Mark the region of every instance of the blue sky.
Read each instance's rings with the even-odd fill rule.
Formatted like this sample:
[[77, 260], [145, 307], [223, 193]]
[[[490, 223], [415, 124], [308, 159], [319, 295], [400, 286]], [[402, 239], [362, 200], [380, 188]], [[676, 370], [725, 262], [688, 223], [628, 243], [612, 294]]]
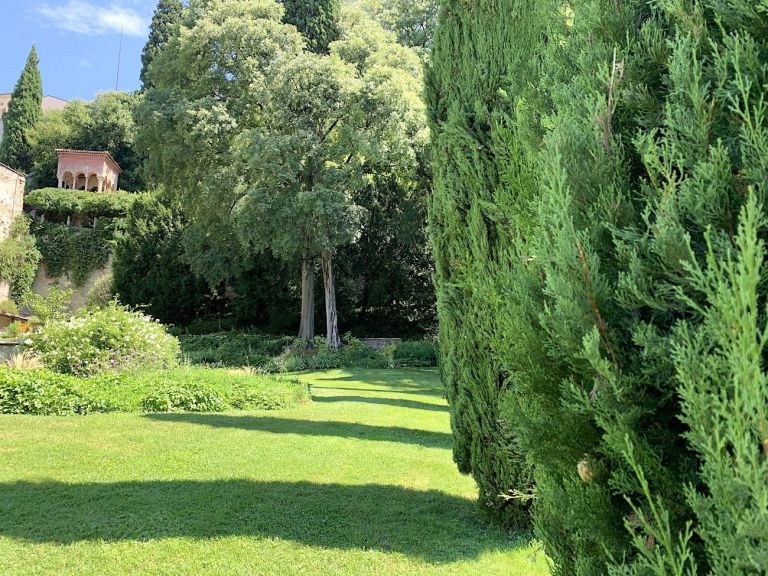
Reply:
[[119, 86], [120, 90], [134, 90], [139, 87], [140, 57], [147, 35], [147, 29], [157, 0], [0, 0], [2, 12], [2, 31], [0, 35], [0, 93], [12, 91], [33, 43], [37, 46], [43, 83], [44, 94], [62, 98], [91, 100], [101, 91], [114, 90], [115, 86], [121, 28], [124, 33]]

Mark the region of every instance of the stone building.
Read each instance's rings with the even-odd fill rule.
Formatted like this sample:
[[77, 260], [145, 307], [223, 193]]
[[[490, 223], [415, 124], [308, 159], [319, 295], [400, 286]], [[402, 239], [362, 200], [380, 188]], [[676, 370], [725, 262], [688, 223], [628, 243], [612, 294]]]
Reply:
[[[63, 109], [67, 105], [68, 101], [52, 96], [43, 96], [42, 109], [44, 111]], [[3, 117], [7, 109], [11, 99], [12, 93], [2, 93], [0, 96], [0, 141], [2, 140], [4, 128]]]
[[[9, 235], [12, 222], [22, 213], [26, 180], [24, 175], [0, 163], [0, 241], [5, 240]], [[6, 283], [2, 282], [0, 285], [0, 300], [4, 300], [8, 298], [10, 293], [10, 286]]]
[[123, 171], [108, 152], [61, 149], [57, 149], [58, 161], [57, 175], [59, 188], [100, 192], [117, 191], [119, 174]]

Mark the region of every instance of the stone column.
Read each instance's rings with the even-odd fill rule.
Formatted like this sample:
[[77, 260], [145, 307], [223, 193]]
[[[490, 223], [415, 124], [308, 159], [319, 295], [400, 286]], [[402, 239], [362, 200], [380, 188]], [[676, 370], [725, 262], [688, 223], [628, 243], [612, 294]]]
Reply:
[[63, 177], [59, 175], [57, 175], [58, 181], [58, 188], [60, 189], [64, 187]]
[[99, 176], [98, 178], [97, 176], [98, 184], [98, 193], [103, 192], [104, 188], [104, 177]]

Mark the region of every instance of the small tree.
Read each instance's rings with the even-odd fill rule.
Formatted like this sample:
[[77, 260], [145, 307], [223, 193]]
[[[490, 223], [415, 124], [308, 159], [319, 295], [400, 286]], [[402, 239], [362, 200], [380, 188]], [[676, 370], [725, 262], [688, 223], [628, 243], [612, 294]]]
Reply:
[[39, 62], [34, 45], [29, 54], [24, 68], [12, 94], [8, 109], [3, 119], [4, 125], [3, 139], [0, 145], [0, 161], [15, 169], [28, 173], [32, 170], [31, 150], [29, 138], [42, 113], [42, 83], [39, 68]]
[[149, 87], [148, 71], [154, 59], [178, 27], [183, 14], [184, 8], [181, 0], [159, 0], [152, 18], [149, 31], [149, 37], [143, 49], [141, 58], [142, 64], [140, 75], [141, 82], [145, 88]]

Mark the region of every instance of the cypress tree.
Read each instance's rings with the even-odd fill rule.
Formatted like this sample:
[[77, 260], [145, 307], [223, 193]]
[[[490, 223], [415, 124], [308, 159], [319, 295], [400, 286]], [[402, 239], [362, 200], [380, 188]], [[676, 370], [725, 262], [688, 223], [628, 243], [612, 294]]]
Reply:
[[[433, 119], [448, 110], [461, 120], [444, 129], [434, 120], [436, 190], [431, 208], [439, 295], [443, 369], [451, 405], [460, 467], [465, 457], [482, 487], [512, 485], [517, 479], [480, 440], [487, 429], [486, 446], [513, 445], [535, 472], [534, 524], [558, 575], [763, 574], [768, 538], [768, 439], [766, 378], [762, 368], [766, 342], [765, 223], [768, 117], [764, 103], [768, 74], [768, 23], [758, 3], [723, 0], [682, 1], [676, 0], [586, 0], [557, 12], [565, 26], [545, 43], [533, 43], [531, 59], [544, 61], [538, 83], [545, 90], [535, 110], [492, 145], [477, 141], [490, 130], [473, 122], [505, 108], [475, 85], [478, 99], [471, 108], [460, 105], [465, 78], [474, 73], [492, 79], [498, 52], [485, 50], [481, 41], [468, 42], [474, 50], [465, 61], [456, 45], [446, 50], [444, 37], [461, 6], [446, 0], [433, 55], [435, 72], [459, 55], [453, 89], [445, 82], [448, 106], [431, 98]], [[513, 207], [491, 176], [520, 165], [488, 152], [495, 149], [527, 150], [537, 130], [546, 131], [529, 180], [513, 179], [535, 197], [531, 203], [516, 201]], [[505, 214], [506, 228], [520, 231], [505, 245], [489, 223]], [[480, 401], [494, 396], [489, 373], [498, 369], [501, 403]], [[491, 37], [499, 10], [485, 14], [484, 28]], [[515, 227], [531, 205], [536, 207], [532, 225]], [[472, 28], [465, 19], [454, 31], [469, 41]], [[526, 89], [512, 85], [503, 91], [516, 100]], [[482, 428], [487, 421], [506, 423], [505, 429]], [[493, 320], [478, 322], [480, 307]], [[460, 136], [468, 146], [454, 146]]]
[[150, 25], [149, 37], [143, 49], [141, 58], [142, 64], [140, 75], [142, 85], [146, 88], [151, 86], [151, 81], [147, 75], [152, 62], [158, 53], [169, 40], [179, 24], [184, 10], [181, 0], [159, 0]]
[[340, 30], [338, 24], [339, 0], [282, 0], [285, 9], [284, 22], [293, 25], [300, 31], [307, 41], [307, 47], [310, 51], [321, 54], [328, 54], [329, 44], [340, 37]]
[[430, 205], [430, 233], [435, 257], [442, 375], [451, 410], [455, 459], [461, 472], [471, 473], [478, 483], [481, 500], [488, 510], [508, 524], [527, 525], [532, 475], [518, 442], [515, 418], [507, 410], [514, 393], [514, 375], [509, 361], [491, 349], [491, 337], [498, 332], [498, 305], [515, 278], [518, 261], [515, 244], [531, 225], [530, 201], [535, 194], [537, 180], [533, 159], [542, 131], [533, 128], [531, 119], [548, 107], [539, 90], [540, 60], [536, 55], [546, 41], [548, 19], [555, 3], [523, 0], [485, 0], [469, 3], [462, 0], [443, 1], [426, 88], [433, 144], [434, 190]]
[[13, 168], [26, 173], [30, 172], [32, 168], [31, 147], [29, 141], [29, 136], [42, 114], [42, 82], [39, 70], [39, 62], [34, 45], [29, 54], [24, 68], [19, 79], [15, 85], [7, 111], [3, 118], [4, 128], [3, 140], [0, 144], [0, 161]]

